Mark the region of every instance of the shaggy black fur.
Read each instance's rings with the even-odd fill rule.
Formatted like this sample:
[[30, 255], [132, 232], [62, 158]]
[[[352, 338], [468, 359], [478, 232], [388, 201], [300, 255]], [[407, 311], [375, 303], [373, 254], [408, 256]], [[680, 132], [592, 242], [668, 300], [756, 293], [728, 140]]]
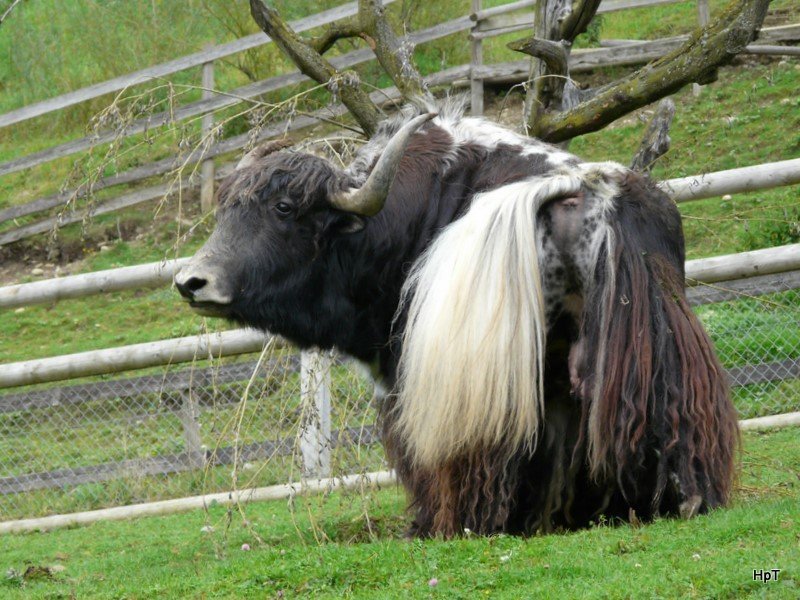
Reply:
[[[585, 300], [582, 315], [553, 312], [547, 350], [545, 424], [534, 456], [516, 455], [510, 462], [504, 449], [477, 448], [429, 472], [409, 465], [404, 442], [392, 433], [394, 395], [387, 396], [381, 412], [385, 448], [411, 498], [415, 516], [413, 534], [456, 536], [466, 527], [481, 533], [501, 532], [526, 533], [584, 526], [602, 514], [626, 519], [632, 509], [641, 517], [678, 512], [699, 497], [703, 509], [725, 503], [729, 494], [736, 441], [735, 418], [711, 344], [687, 306], [683, 290], [683, 242], [678, 213], [670, 200], [637, 175], [624, 180], [611, 224], [618, 244], [601, 252], [612, 253], [613, 276], [602, 259], [587, 279], [576, 266], [580, 232], [569, 224], [580, 198], [542, 210], [542, 231], [560, 251], [563, 261], [545, 273], [548, 281]], [[224, 273], [235, 300], [221, 309], [234, 321], [280, 334], [302, 347], [336, 348], [367, 363], [377, 363], [384, 387], [391, 390], [396, 380], [404, 315], [395, 320], [401, 289], [411, 267], [441, 229], [461, 216], [476, 194], [553, 170], [548, 150], [524, 153], [513, 143], [487, 147], [474, 142], [456, 146], [447, 130], [429, 122], [410, 142], [382, 212], [368, 219], [331, 208], [328, 197], [365, 179], [365, 172], [346, 172], [315, 156], [289, 151], [266, 153], [221, 185], [217, 227], [207, 245]], [[368, 146], [353, 164], [368, 170], [379, 152]], [[570, 349], [579, 341], [584, 351], [571, 361]]]

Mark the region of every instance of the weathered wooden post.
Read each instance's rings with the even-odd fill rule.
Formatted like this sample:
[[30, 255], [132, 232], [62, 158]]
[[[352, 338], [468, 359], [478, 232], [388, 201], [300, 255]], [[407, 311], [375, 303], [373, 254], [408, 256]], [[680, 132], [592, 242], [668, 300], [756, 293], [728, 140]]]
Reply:
[[[483, 65], [482, 38], [478, 36], [471, 36], [470, 40], [471, 50], [470, 76], [471, 90], [471, 114], [475, 116], [479, 116], [483, 114], [484, 102], [484, 86], [483, 79], [478, 76], [478, 68]], [[473, 15], [477, 15], [481, 9], [482, 0], [472, 0], [471, 5], [471, 10]], [[476, 19], [475, 25], [472, 30], [473, 35], [479, 30], [481, 21]]]
[[330, 353], [318, 351], [303, 351], [301, 355], [301, 397], [303, 416], [300, 444], [303, 462], [303, 474], [305, 478], [322, 478], [331, 476], [331, 447], [330, 376], [331, 360]]
[[199, 408], [194, 394], [191, 388], [187, 388], [181, 394], [181, 406], [178, 412], [178, 416], [183, 427], [186, 453], [190, 464], [195, 468], [200, 469], [204, 467], [205, 459], [200, 432], [199, 415]]
[[[698, 23], [701, 28], [707, 25], [710, 19], [710, 10], [708, 0], [697, 0], [698, 18]], [[701, 84], [693, 83], [692, 88], [694, 96], [699, 96], [702, 88]]]
[[[214, 201], [214, 185], [215, 169], [213, 159], [208, 159], [202, 162], [201, 169], [201, 209], [203, 213], [209, 212], [213, 209]], [[214, 79], [214, 60], [202, 64], [202, 98], [207, 99], [213, 97]], [[214, 119], [213, 112], [209, 111], [203, 116], [202, 123], [202, 136], [210, 135], [214, 125]]]

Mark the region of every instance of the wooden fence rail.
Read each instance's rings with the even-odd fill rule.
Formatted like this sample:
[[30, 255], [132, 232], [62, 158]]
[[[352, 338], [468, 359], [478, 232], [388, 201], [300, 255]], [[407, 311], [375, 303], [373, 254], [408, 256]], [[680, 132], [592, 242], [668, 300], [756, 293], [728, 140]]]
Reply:
[[[158, 287], [172, 282], [173, 275], [190, 259], [182, 258], [173, 260], [106, 270], [8, 286], [0, 287], [0, 310], [56, 302], [64, 299], [79, 298], [102, 293]], [[800, 269], [800, 243], [772, 248], [686, 261], [687, 285], [692, 285], [745, 278]]]
[[131, 345], [108, 349], [97, 350], [0, 365], [0, 389], [4, 388], [71, 379], [187, 362], [214, 357], [239, 355], [261, 351], [272, 338], [259, 331], [242, 329]]
[[[0, 233], [0, 246], [52, 230], [56, 227], [83, 221], [87, 215], [94, 216], [105, 214], [153, 200], [196, 186], [196, 181], [184, 178], [177, 182], [158, 185], [134, 191], [95, 205], [87, 209], [77, 209]], [[196, 151], [183, 159], [188, 164], [243, 148], [251, 142], [256, 143], [294, 131], [318, 124], [321, 120], [339, 117], [347, 112], [344, 105], [339, 104], [313, 112], [309, 115], [302, 115], [264, 127], [253, 140], [249, 134], [242, 134], [217, 143], [204, 153]], [[121, 183], [130, 183], [169, 172], [175, 168], [175, 159], [171, 158], [135, 168], [130, 171], [95, 185], [94, 191]], [[67, 204], [75, 194], [81, 196], [80, 188], [61, 194], [54, 195], [17, 207], [12, 207], [0, 212], [0, 223], [5, 219], [16, 218]], [[425, 77], [426, 84], [432, 88], [452, 83], [468, 75], [468, 66], [453, 68]], [[371, 99], [379, 105], [400, 99], [400, 94], [395, 86], [370, 93]], [[214, 178], [219, 180], [231, 172], [236, 163], [232, 162], [217, 167]]]
[[[646, 63], [662, 56], [678, 48], [688, 39], [688, 34], [648, 41], [632, 40], [613, 40], [601, 43], [601, 48], [582, 48], [573, 50], [569, 57], [569, 73], [580, 73], [607, 67], [632, 66]], [[775, 46], [775, 42], [794, 42], [800, 39], [800, 25], [790, 25], [762, 28], [757, 41], [746, 47], [743, 53], [785, 55], [792, 55], [799, 49], [795, 47]], [[517, 83], [527, 79], [530, 66], [529, 58], [486, 65], [472, 65], [473, 76], [488, 82], [499, 84]]]
[[[200, 368], [192, 367], [180, 370], [172, 370], [154, 375], [120, 378], [10, 393], [0, 395], [0, 414], [22, 411], [42, 410], [73, 406], [85, 403], [152, 394], [180, 395], [195, 390], [203, 390], [204, 394], [197, 394], [201, 405], [212, 399], [215, 405], [220, 405], [213, 392], [214, 388], [248, 380], [255, 372], [268, 377], [278, 375], [281, 379], [288, 374], [300, 371], [300, 360], [297, 354], [268, 359], [260, 363], [253, 361], [241, 362]], [[164, 406], [165, 410], [178, 410], [174, 407]], [[211, 389], [211, 393], [204, 392]]]
[[743, 193], [768, 189], [800, 183], [800, 159], [782, 161], [675, 179], [668, 180], [660, 183], [660, 187], [677, 202], [722, 196], [726, 194]]

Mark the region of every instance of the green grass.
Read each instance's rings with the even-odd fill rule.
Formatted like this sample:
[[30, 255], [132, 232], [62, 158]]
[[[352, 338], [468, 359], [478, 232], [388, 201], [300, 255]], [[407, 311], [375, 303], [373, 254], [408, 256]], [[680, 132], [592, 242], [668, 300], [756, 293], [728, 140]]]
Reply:
[[[82, 528], [0, 537], [1, 596], [12, 599], [65, 597], [118, 598], [185, 597], [220, 598], [238, 597], [471, 598], [481, 597], [610, 598], [696, 597], [701, 598], [796, 598], [800, 584], [800, 483], [800, 429], [789, 429], [770, 434], [746, 434], [742, 478], [733, 506], [690, 521], [664, 520], [641, 526], [597, 526], [589, 530], [528, 538], [501, 536], [453, 540], [406, 541], [399, 538], [406, 524], [402, 495], [394, 488], [362, 495], [354, 493], [299, 498], [288, 505], [285, 501], [256, 503], [245, 507], [246, 523], [238, 512], [218, 507], [176, 515], [93, 525]], [[781, 569], [779, 581], [767, 584], [752, 581], [753, 569]], [[253, 550], [240, 549], [246, 542]]]

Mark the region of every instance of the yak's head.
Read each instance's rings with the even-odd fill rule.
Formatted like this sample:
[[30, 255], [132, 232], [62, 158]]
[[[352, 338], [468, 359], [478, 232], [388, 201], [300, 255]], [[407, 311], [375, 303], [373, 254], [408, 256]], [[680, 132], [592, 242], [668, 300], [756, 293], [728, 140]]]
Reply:
[[424, 114], [409, 121], [389, 141], [365, 183], [355, 188], [352, 177], [326, 160], [298, 152], [279, 152], [281, 146], [273, 144], [257, 148], [243, 158], [234, 172], [220, 186], [216, 228], [206, 243], [175, 276], [176, 287], [192, 308], [203, 315], [225, 317], [253, 326], [280, 331], [279, 323], [293, 316], [292, 311], [302, 310], [300, 304], [311, 299], [307, 296], [320, 293], [319, 270], [312, 268], [334, 240], [364, 228], [364, 218], [375, 215], [382, 209], [402, 156], [413, 133], [434, 114]]

